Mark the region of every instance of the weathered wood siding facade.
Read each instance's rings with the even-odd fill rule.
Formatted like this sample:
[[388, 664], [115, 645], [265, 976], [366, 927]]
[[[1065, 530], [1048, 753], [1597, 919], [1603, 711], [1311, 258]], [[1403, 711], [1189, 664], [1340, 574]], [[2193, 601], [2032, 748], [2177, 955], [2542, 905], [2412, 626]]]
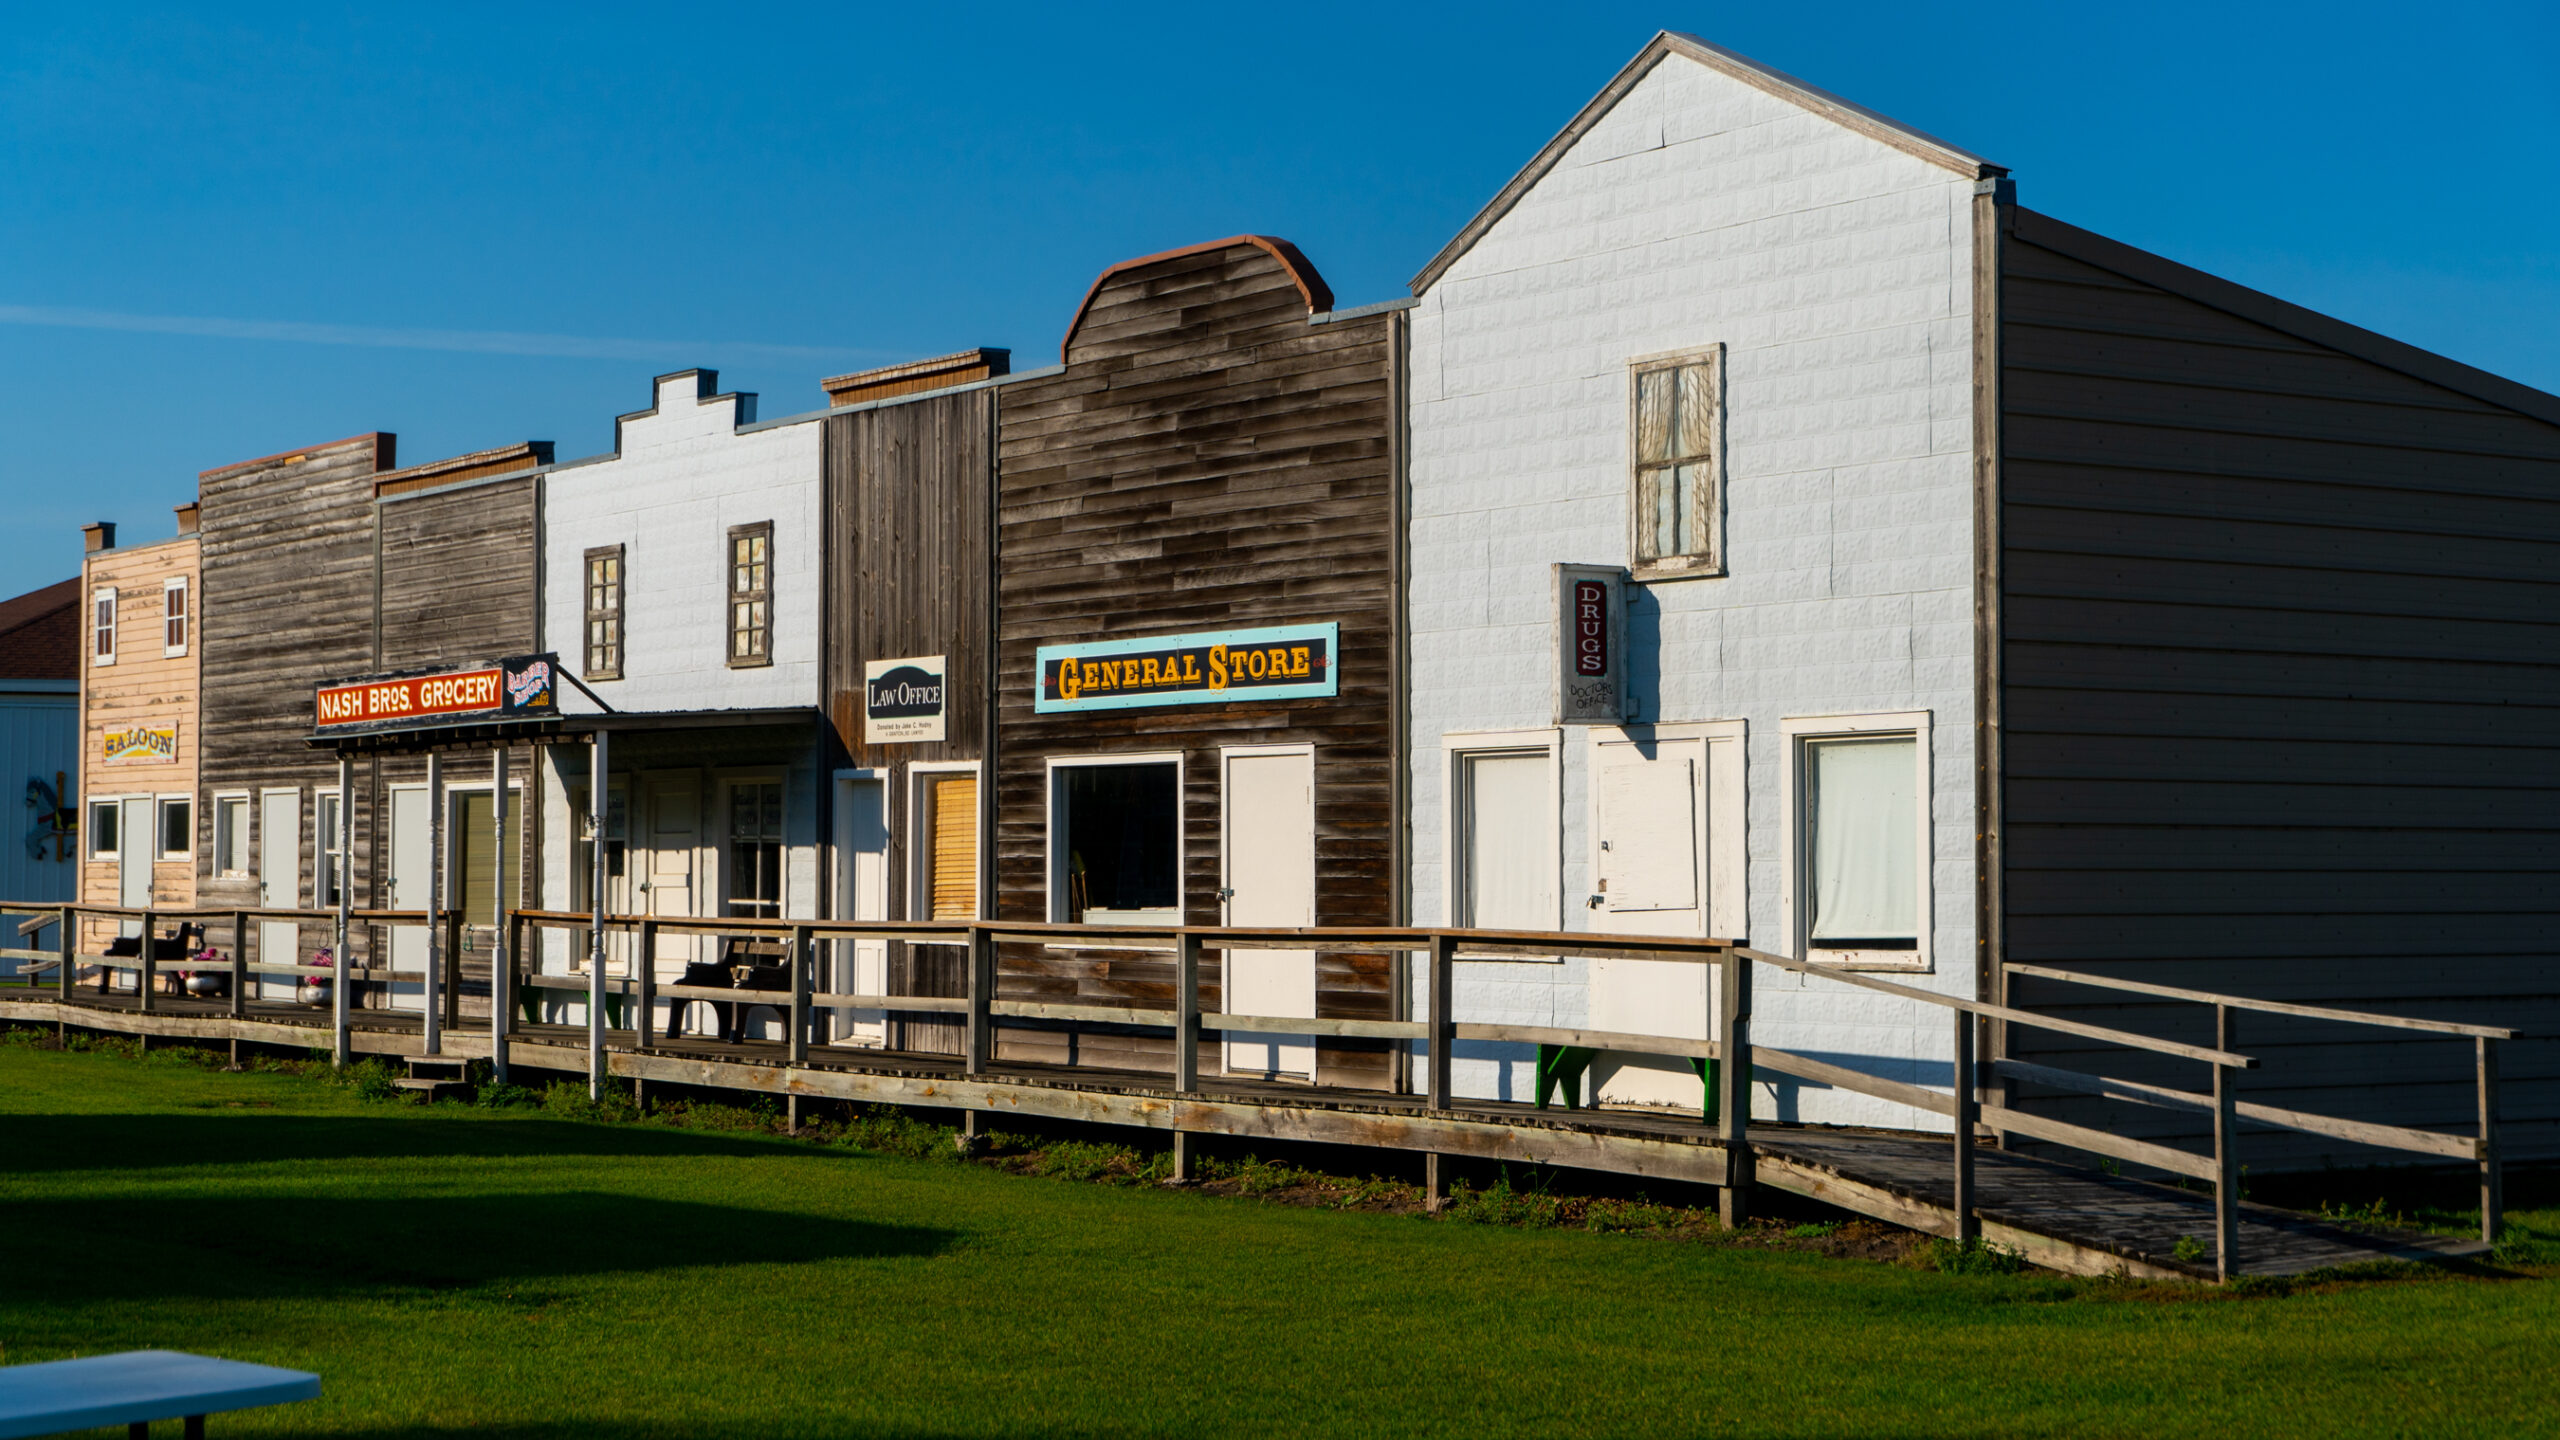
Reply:
[[[79, 605], [80, 707], [79, 769], [65, 803], [79, 803], [85, 828], [88, 803], [136, 797], [195, 797], [204, 738], [199, 707], [200, 612], [189, 616], [184, 653], [166, 653], [167, 582], [184, 580], [191, 605], [202, 597], [198, 536], [186, 533], [157, 544], [91, 552], [85, 558]], [[166, 761], [106, 763], [102, 746], [108, 732], [174, 725], [176, 753]], [[78, 898], [90, 904], [120, 905], [122, 871], [118, 857], [89, 854], [90, 833], [82, 829], [75, 859], [80, 875]], [[194, 864], [159, 858], [155, 841], [150, 899], [172, 907], [193, 905], [198, 887]], [[95, 595], [106, 588], [116, 591], [117, 643], [114, 664], [100, 665], [95, 647]], [[194, 820], [199, 837], [211, 834], [208, 812], [199, 807]], [[84, 942], [114, 932], [110, 926], [94, 929]]]
[[[1221, 746], [1306, 742], [1314, 746], [1315, 920], [1322, 925], [1386, 924], [1393, 916], [1395, 597], [1391, 314], [1310, 323], [1331, 297], [1293, 248], [1238, 239], [1117, 266], [1099, 281], [1066, 340], [1063, 374], [1005, 383], [999, 395], [997, 916], [1011, 920], [1049, 919], [1047, 763], [1051, 758], [1178, 750], [1183, 757], [1181, 910], [1186, 924], [1220, 923]], [[1050, 715], [1035, 711], [1035, 651], [1045, 645], [1325, 621], [1340, 623], [1338, 696]], [[1153, 1006], [1170, 1001], [1172, 966], [1163, 958], [1022, 950], [1007, 956], [1003, 990], [1027, 998], [1071, 994]], [[1010, 1031], [1006, 1053], [1169, 1069], [1163, 1037]], [[1384, 957], [1322, 956], [1316, 1006], [1323, 1016], [1389, 1018], [1391, 976]], [[1326, 1043], [1317, 1051], [1316, 1080], [1384, 1085], [1392, 1068], [1384, 1047]], [[1204, 1006], [1215, 1004], [1214, 964], [1204, 969]]]
[[[880, 773], [887, 820], [885, 919], [914, 919], [918, 886], [915, 765], [981, 761], [985, 746], [992, 659], [990, 561], [993, 533], [995, 393], [983, 388], [882, 403], [828, 417], [825, 424], [826, 597], [823, 672], [831, 735], [845, 765]], [[865, 667], [874, 660], [944, 656], [946, 705], [942, 741], [874, 744], [865, 735]], [[964, 994], [956, 951], [900, 944], [889, 947], [886, 977], [893, 993], [934, 996]], [[890, 1041], [911, 1048], [957, 1051], [958, 1025], [917, 1017]], [[985, 863], [984, 816], [990, 808], [981, 768], [978, 913], [989, 913], [992, 871]], [[854, 860], [840, 852], [835, 861], [839, 876]]]
[[[2001, 596], [2007, 958], [2251, 996], [2560, 1033], [2560, 620], [2560, 403], [2022, 210], [2001, 244]], [[2244, 1016], [2236, 1044], [2267, 1067], [2241, 1080], [2244, 1100], [2464, 1133], [2474, 1112], [2473, 1058], [2468, 1041]], [[2505, 1047], [2505, 1100], [2514, 1152], [2560, 1150], [2560, 1044], [2531, 1040]], [[2008, 993], [2033, 1008], [2205, 1039], [2200, 1007], [2097, 1004], [2105, 993], [2022, 979]], [[2367, 1163], [2394, 1158], [2290, 1133], [2249, 1139], [2250, 1164]], [[2068, 1066], [2099, 1058], [2020, 1032], [2013, 1053]], [[2193, 1117], [2125, 1108], [2111, 1123], [2193, 1135]], [[2034, 1105], [2084, 1113], [2100, 1103], [2053, 1097]], [[2203, 1089], [2193, 1066], [2153, 1077]]]

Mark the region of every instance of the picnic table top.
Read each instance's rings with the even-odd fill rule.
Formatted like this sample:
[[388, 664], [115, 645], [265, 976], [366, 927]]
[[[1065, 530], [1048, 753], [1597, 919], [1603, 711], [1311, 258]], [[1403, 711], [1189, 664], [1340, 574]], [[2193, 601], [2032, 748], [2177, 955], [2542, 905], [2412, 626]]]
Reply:
[[143, 1350], [71, 1360], [0, 1367], [0, 1440], [242, 1409], [314, 1398], [320, 1394], [320, 1377], [310, 1373], [166, 1350]]

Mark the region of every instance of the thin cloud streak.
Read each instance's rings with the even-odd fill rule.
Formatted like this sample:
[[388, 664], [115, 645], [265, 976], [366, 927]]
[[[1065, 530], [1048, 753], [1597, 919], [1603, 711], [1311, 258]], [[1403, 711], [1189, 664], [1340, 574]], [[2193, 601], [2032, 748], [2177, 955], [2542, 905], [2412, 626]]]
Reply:
[[0, 323], [96, 331], [166, 334], [225, 339], [562, 358], [656, 362], [714, 356], [787, 362], [901, 358], [901, 353], [851, 347], [788, 346], [751, 342], [696, 342], [572, 336], [519, 332], [433, 330], [203, 317], [144, 315], [58, 307], [0, 305]]

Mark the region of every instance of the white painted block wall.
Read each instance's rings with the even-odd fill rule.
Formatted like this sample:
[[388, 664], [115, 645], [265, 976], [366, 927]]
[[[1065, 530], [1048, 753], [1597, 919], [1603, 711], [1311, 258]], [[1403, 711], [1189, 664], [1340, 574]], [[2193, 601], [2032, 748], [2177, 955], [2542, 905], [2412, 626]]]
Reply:
[[[1422, 924], [1445, 916], [1444, 733], [1551, 725], [1555, 645], [1549, 567], [1553, 562], [1629, 563], [1627, 361], [1720, 342], [1727, 347], [1727, 577], [1642, 586], [1629, 615], [1641, 722], [1747, 721], [1750, 940], [1792, 953], [1781, 925], [1782, 717], [1920, 710], [1932, 712], [1933, 973], [1910, 982], [1964, 996], [1974, 992], [1971, 182], [1675, 54], [1659, 64], [1420, 299], [1412, 326], [1413, 912]], [[1953, 1040], [1945, 1011], [1762, 970], [1755, 1019], [1758, 1042], [1943, 1089]], [[1585, 1024], [1584, 963], [1464, 964], [1456, 993], [1460, 1019], [1571, 1026]], [[1565, 731], [1560, 922], [1591, 929], [1586, 736]], [[1919, 1111], [1792, 1082], [1760, 1086], [1761, 1117], [1944, 1129]], [[1455, 1066], [1460, 1093], [1528, 1098], [1535, 1082], [1525, 1047], [1487, 1047]]]

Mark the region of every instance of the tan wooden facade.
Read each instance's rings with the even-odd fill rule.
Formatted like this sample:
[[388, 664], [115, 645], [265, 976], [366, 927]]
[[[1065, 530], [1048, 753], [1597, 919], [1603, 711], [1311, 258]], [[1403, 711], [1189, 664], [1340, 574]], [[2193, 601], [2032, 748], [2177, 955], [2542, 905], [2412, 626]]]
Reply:
[[[83, 803], [79, 896], [87, 904], [117, 905], [132, 898], [124, 883], [125, 856], [136, 853], [122, 844], [101, 854], [98, 811], [116, 805], [119, 832], [138, 815], [148, 821], [149, 903], [183, 908], [196, 900], [194, 853], [209, 821], [194, 810], [200, 761], [201, 574], [198, 537], [191, 531], [164, 542], [127, 548], [97, 548], [85, 556], [82, 588], [80, 785]], [[162, 805], [187, 805], [187, 847], [168, 852], [161, 839]], [[112, 653], [101, 655], [101, 606], [112, 594]]]

